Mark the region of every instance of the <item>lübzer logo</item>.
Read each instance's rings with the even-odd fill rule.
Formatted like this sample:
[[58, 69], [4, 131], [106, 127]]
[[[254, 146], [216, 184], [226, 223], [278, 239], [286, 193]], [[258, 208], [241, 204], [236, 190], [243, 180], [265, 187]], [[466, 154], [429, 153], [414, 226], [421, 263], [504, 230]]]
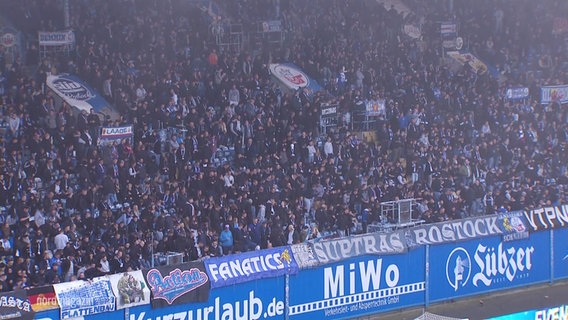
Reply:
[[472, 276], [472, 284], [477, 287], [481, 285], [489, 286], [495, 281], [499, 281], [505, 279], [511, 282], [517, 278], [526, 275], [532, 268], [532, 258], [535, 248], [532, 246], [521, 248], [511, 247], [507, 248], [503, 248], [503, 242], [496, 247], [485, 246], [479, 243], [471, 261], [468, 252], [463, 248], [459, 247], [454, 249], [450, 254], [446, 262], [446, 276], [449, 284], [457, 291], [460, 287], [464, 287], [467, 283], [472, 273], [473, 261], [479, 270], [479, 271]]
[[470, 257], [468, 253], [464, 248], [458, 247], [453, 250], [448, 257], [446, 264], [446, 277], [448, 282], [452, 288], [456, 291], [461, 287], [465, 286], [468, 282], [471, 275], [471, 261]]
[[155, 299], [164, 299], [170, 304], [179, 297], [191, 291], [196, 290], [203, 285], [207, 283], [208, 279], [206, 273], [196, 268], [189, 269], [182, 272], [179, 268], [169, 272], [169, 275], [163, 277], [158, 269], [151, 269], [147, 274], [147, 280]]
[[299, 87], [303, 87], [308, 85], [309, 81], [308, 77], [304, 73], [297, 69], [287, 66], [277, 65], [274, 69], [276, 76], [289, 82]]
[[92, 98], [93, 96], [92, 92], [85, 86], [75, 81], [67, 79], [61, 78], [53, 80], [53, 86], [63, 94], [68, 97], [72, 99], [79, 100], [87, 100]]

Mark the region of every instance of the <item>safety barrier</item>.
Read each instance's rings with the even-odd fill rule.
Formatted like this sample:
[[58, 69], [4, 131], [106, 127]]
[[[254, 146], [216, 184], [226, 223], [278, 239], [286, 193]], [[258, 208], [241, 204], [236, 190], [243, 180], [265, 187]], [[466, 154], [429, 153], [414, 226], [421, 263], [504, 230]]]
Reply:
[[20, 319], [65, 319], [69, 318], [149, 320], [182, 319], [200, 320], [209, 319], [341, 319], [380, 313], [409, 307], [426, 306], [430, 303], [554, 281], [568, 277], [568, 206], [558, 206], [497, 216], [481, 217], [413, 228], [388, 234], [373, 234], [250, 252], [240, 255], [211, 259], [99, 278], [89, 282], [74, 282], [39, 288], [24, 292], [5, 293], [0, 296], [0, 317], [11, 314]]

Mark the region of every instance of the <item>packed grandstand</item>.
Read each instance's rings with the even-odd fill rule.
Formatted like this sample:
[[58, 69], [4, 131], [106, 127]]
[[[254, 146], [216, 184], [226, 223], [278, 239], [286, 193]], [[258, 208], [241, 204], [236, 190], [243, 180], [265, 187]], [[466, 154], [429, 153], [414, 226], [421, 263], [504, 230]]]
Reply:
[[[184, 262], [367, 232], [370, 225], [396, 225], [396, 217], [384, 214], [380, 204], [415, 199], [414, 219], [426, 224], [477, 216], [566, 204], [568, 129], [567, 97], [566, 21], [566, 1], [421, 1], [417, 0], [393, 1], [397, 7], [372, 0], [251, 0], [229, 1], [163, 0], [70, 1], [43, 0], [39, 1], [2, 1], [0, 63], [1, 156], [0, 165], [1, 246], [0, 285], [2, 292], [84, 279], [152, 267], [158, 254], [178, 253]], [[108, 103], [103, 109], [78, 107], [59, 95], [62, 88], [80, 94], [61, 82], [79, 79], [101, 94]], [[317, 82], [317, 86], [296, 86], [304, 81]], [[281, 65], [282, 79], [273, 71]]]

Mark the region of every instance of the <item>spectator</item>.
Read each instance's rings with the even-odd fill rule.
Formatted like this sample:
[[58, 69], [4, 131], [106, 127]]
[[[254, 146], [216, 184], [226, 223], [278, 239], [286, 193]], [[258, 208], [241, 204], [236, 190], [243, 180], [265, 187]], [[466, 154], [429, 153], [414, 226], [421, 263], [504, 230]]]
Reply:
[[223, 230], [220, 234], [219, 241], [221, 245], [224, 254], [228, 254], [232, 253], [234, 244], [233, 234], [231, 230], [230, 229], [229, 225], [225, 225], [224, 229]]

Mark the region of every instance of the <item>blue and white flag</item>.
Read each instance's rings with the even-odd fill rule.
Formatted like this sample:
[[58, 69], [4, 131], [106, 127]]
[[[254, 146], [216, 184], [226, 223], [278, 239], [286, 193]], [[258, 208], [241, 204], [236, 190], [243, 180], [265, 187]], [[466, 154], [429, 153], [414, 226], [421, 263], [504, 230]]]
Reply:
[[76, 76], [68, 74], [61, 74], [59, 75], [52, 75], [48, 76], [46, 82], [48, 87], [52, 90], [67, 103], [72, 106], [77, 108], [82, 111], [84, 110], [88, 112], [92, 109], [98, 113], [108, 113], [108, 110], [112, 109], [111, 105], [105, 100], [103, 96], [83, 80]]
[[56, 284], [53, 285], [56, 296], [60, 307], [61, 319], [84, 317], [90, 315], [114, 311], [116, 308], [116, 299], [113, 293], [111, 283], [109, 279], [105, 277], [99, 277], [89, 281], [81, 281], [83, 280]]
[[289, 274], [295, 274], [299, 272], [299, 267], [295, 259], [289, 246], [270, 249], [246, 252], [238, 255], [234, 255], [212, 258], [204, 260], [205, 268], [211, 283], [211, 288], [223, 287], [253, 280]]
[[299, 89], [306, 88], [308, 89], [310, 95], [322, 90], [322, 87], [318, 84], [316, 80], [310, 77], [296, 65], [292, 63], [285, 63], [281, 64], [270, 64], [269, 69], [271, 74], [281, 85], [290, 90], [295, 91]]

